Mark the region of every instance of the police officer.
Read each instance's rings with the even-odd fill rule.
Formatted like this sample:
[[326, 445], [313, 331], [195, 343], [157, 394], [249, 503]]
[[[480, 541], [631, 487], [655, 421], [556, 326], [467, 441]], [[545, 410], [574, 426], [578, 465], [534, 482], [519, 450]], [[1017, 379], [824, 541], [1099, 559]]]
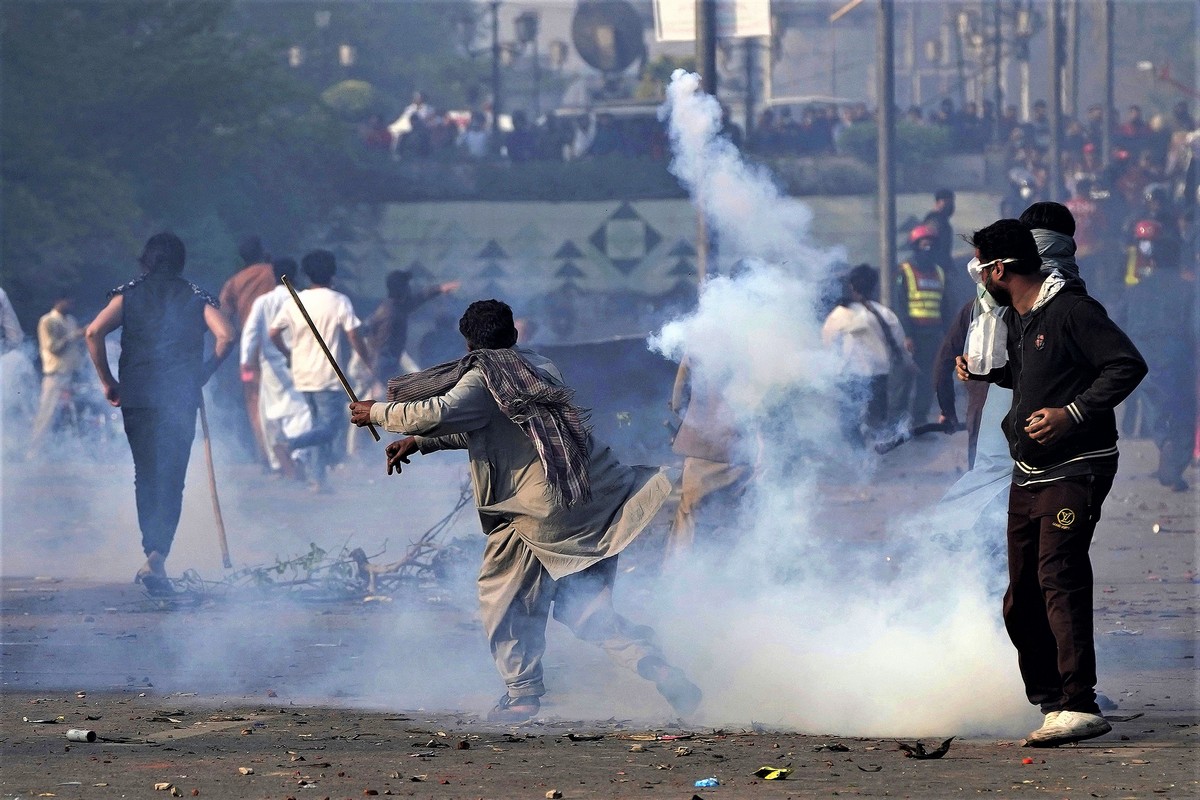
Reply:
[[940, 344], [945, 332], [944, 313], [946, 289], [945, 271], [937, 264], [937, 230], [929, 225], [922, 224], [913, 228], [909, 235], [910, 258], [899, 266], [895, 293], [896, 313], [907, 336], [905, 343], [919, 371], [915, 378], [915, 384], [909, 409], [913, 426], [924, 424], [934, 395], [933, 367]]

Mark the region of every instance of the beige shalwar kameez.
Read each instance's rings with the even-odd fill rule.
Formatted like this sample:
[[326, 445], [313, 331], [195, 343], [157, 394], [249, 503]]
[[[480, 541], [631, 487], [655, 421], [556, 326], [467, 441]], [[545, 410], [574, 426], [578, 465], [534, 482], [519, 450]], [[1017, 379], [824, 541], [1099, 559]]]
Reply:
[[[499, 409], [478, 368], [468, 371], [447, 394], [416, 402], [376, 403], [371, 409], [371, 421], [391, 432], [416, 436], [422, 454], [447, 449], [467, 449], [480, 524], [488, 537], [478, 584], [483, 621], [495, 661], [513, 698], [543, 695], [542, 666], [546, 619], [553, 600], [555, 617], [581, 638], [602, 646], [617, 662], [634, 670], [643, 657], [661, 655], [649, 628], [632, 625], [611, 607], [617, 555], [650, 523], [672, 489], [664, 469], [622, 465], [607, 445], [589, 439], [591, 499], [572, 508], [556, 507], [537, 452], [526, 434]], [[522, 357], [556, 384], [563, 381], [553, 362], [529, 350], [518, 349]]]

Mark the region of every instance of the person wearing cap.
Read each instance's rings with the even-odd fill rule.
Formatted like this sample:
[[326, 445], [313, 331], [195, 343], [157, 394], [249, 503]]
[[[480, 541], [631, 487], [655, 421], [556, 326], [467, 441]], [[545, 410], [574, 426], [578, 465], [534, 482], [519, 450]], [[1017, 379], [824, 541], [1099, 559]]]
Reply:
[[1097, 703], [1093, 610], [1093, 576], [1088, 552], [1101, 507], [1116, 474], [1118, 458], [1115, 409], [1145, 377], [1148, 367], [1134, 344], [1078, 281], [1042, 271], [1044, 258], [1027, 223], [1004, 218], [972, 234], [982, 287], [999, 304], [1012, 309], [1005, 315], [1007, 362], [983, 374], [971, 374], [967, 356], [956, 358], [956, 376], [961, 380], [985, 380], [1013, 390], [1012, 404], [1002, 424], [1014, 462], [1008, 502], [1008, 584], [1003, 603], [1003, 621], [1018, 654], [1018, 664], [1028, 700], [1044, 713], [1043, 726], [1027, 735], [1028, 746], [1054, 746], [1099, 736], [1111, 730]]
[[933, 365], [945, 331], [944, 318], [946, 278], [944, 269], [937, 263], [935, 249], [939, 232], [931, 225], [919, 224], [909, 234], [910, 258], [899, 265], [896, 283], [896, 314], [907, 336], [905, 346], [912, 355], [918, 370], [910, 406], [911, 424], [915, 426], [925, 423], [934, 396]]

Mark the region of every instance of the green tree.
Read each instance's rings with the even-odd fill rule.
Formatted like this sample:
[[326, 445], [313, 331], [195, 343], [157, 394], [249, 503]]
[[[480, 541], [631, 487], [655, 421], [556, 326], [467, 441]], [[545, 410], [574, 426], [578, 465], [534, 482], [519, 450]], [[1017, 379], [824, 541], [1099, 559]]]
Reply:
[[5, 104], [0, 126], [3, 227], [0, 237], [0, 277], [26, 321], [46, 309], [54, 292], [65, 285], [79, 285], [88, 300], [133, 275], [138, 244], [154, 229], [169, 228], [204, 236], [204, 241], [189, 240], [189, 278], [215, 288], [233, 268], [232, 242], [240, 232], [257, 231], [277, 246], [295, 246], [311, 223], [338, 200], [340, 176], [348, 162], [345, 130], [323, 109], [315, 91], [294, 80], [277, 51], [222, 30], [221, 21], [230, 9], [226, 2], [40, 2], [36, 0], [7, 0], [0, 7], [0, 88]]

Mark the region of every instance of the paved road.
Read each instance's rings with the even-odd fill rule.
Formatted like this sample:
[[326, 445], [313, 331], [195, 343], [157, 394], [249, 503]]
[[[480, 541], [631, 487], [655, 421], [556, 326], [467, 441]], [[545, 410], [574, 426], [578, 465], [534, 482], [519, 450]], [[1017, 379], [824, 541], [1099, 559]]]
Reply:
[[[1021, 749], [1016, 743], [1038, 718], [1013, 692], [1015, 664], [991, 634], [996, 610], [987, 599], [966, 627], [938, 628], [931, 640], [887, 639], [888, 631], [910, 632], [906, 619], [885, 618], [874, 642], [847, 644], [828, 637], [859, 617], [861, 609], [797, 594], [748, 627], [711, 628], [724, 606], [746, 612], [714, 574], [672, 596], [656, 580], [659, 530], [622, 558], [621, 608], [653, 624], [707, 692], [697, 719], [677, 720], [653, 689], [552, 625], [546, 675], [551, 692], [536, 724], [500, 730], [479, 721], [499, 690], [474, 613], [467, 562], [459, 582], [412, 581], [388, 600], [341, 599], [306, 589], [235, 590], [224, 585], [200, 460], [194, 460], [178, 544], [169, 566], [174, 576], [189, 568], [212, 583], [206, 594], [166, 605], [148, 599], [128, 582], [138, 562], [129, 465], [76, 461], [4, 466], [0, 655], [0, 797], [155, 797], [154, 783], [172, 783], [187, 797], [361, 797], [368, 791], [426, 797], [539, 797], [558, 789], [565, 797], [872, 796], [950, 797], [967, 793], [1067, 797], [1200, 796], [1197, 767], [1195, 495], [1169, 493], [1147, 478], [1155, 454], [1144, 442], [1124, 445], [1123, 466], [1092, 547], [1097, 577], [1097, 641], [1102, 691], [1117, 702], [1112, 735], [1055, 751]], [[461, 464], [430, 462], [392, 482], [359, 464], [339, 473], [337, 494], [319, 498], [235, 464], [220, 465], [225, 513], [236, 567], [267, 566], [308, 551], [311, 542], [331, 551], [358, 545], [385, 562], [446, 514], [460, 494]], [[845, 555], [862, 576], [901, 583], [907, 574], [887, 521], [935, 501], [962, 465], [958, 437], [912, 442], [890, 455], [870, 484], [822, 483], [824, 510], [812, 524], [855, 545]], [[945, 675], [925, 648], [949, 653], [963, 637], [978, 635], [979, 676]], [[895, 742], [932, 742], [958, 735], [945, 759], [905, 760]], [[783, 764], [794, 770], [786, 782], [764, 782], [751, 774], [760, 766]], [[859, 703], [847, 686], [870, 673], [887, 675], [881, 686], [863, 686], [870, 704]], [[478, 535], [469, 508], [453, 520], [444, 537]], [[68, 727], [88, 727], [117, 742], [67, 743]], [[724, 787], [698, 790], [693, 781], [714, 775]], [[573, 741], [567, 733], [601, 734], [596, 741]]]

